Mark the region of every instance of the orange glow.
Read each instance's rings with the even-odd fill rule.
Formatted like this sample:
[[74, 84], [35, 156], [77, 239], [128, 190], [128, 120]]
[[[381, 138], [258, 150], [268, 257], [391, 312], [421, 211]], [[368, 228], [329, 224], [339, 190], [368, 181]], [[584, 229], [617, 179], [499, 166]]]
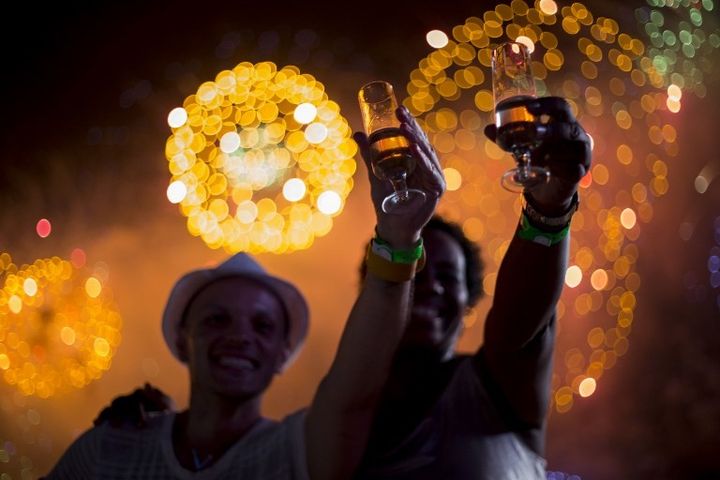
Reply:
[[602, 269], [597, 269], [592, 273], [591, 278], [591, 284], [594, 289], [599, 291], [604, 289], [607, 285], [608, 281], [608, 276], [606, 271]]

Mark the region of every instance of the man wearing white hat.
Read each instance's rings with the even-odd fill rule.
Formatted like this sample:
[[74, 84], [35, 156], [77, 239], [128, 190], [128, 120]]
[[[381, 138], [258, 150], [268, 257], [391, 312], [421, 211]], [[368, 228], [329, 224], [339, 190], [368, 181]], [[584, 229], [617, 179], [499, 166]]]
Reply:
[[[432, 215], [445, 186], [441, 168], [418, 124], [406, 110], [397, 112], [418, 164], [409, 183], [426, 191], [429, 200], [402, 215], [385, 215], [378, 218], [377, 232], [394, 250], [407, 249], [414, 257], [399, 264], [384, 259], [376, 252], [368, 251], [368, 275], [360, 295], [349, 316], [335, 360], [319, 388], [307, 415], [303, 410], [276, 422], [263, 418], [260, 412], [261, 397], [276, 374], [286, 368], [299, 352], [308, 330], [308, 309], [302, 294], [290, 283], [268, 274], [247, 254], [237, 254], [218, 267], [190, 272], [178, 281], [171, 292], [163, 315], [162, 330], [167, 344], [174, 356], [187, 365], [190, 376], [190, 404], [187, 411], [147, 417], [144, 428], [117, 428], [107, 421], [86, 432], [69, 448], [47, 479], [117, 478], [190, 479], [234, 478], [272, 480], [309, 479], [340, 479], [349, 478], [362, 457], [380, 394], [408, 317], [407, 304], [415, 271], [422, 265], [424, 250], [415, 244], [421, 230]], [[376, 194], [379, 180], [369, 174]], [[383, 199], [372, 195], [377, 208]]]

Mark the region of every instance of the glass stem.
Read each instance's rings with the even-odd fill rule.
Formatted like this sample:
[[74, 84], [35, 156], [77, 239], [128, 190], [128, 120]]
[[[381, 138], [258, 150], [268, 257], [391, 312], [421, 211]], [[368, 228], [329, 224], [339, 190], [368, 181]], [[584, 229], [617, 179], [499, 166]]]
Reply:
[[389, 179], [398, 198], [399, 202], [406, 202], [409, 198], [409, 194], [407, 186], [407, 172], [402, 172], [402, 173], [393, 177], [389, 178]]
[[531, 159], [531, 155], [529, 149], [522, 149], [522, 150], [514, 152], [514, 156], [518, 164], [518, 169], [517, 178], [520, 183], [525, 181], [530, 178], [531, 174], [530, 165]]

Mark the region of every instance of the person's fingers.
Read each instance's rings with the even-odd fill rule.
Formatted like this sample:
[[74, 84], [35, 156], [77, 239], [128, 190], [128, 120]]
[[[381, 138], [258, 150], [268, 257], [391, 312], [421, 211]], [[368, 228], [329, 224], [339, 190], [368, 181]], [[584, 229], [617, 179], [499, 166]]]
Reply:
[[416, 159], [417, 164], [413, 176], [423, 185], [423, 189], [438, 197], [442, 195], [445, 189], [445, 180], [441, 169], [436, 164], [433, 158], [425, 153], [417, 144], [411, 147], [412, 152]]
[[540, 126], [537, 130], [541, 141], [555, 142], [568, 141], [590, 142], [586, 133], [579, 123], [575, 122], [551, 122]]
[[556, 121], [565, 122], [574, 122], [574, 117], [570, 105], [564, 98], [560, 97], [551, 96], [549, 97], [542, 97], [536, 98], [528, 102], [526, 106], [527, 110], [536, 117], [547, 115]]
[[497, 135], [497, 129], [495, 124], [493, 123], [488, 123], [484, 128], [484, 135], [489, 139], [494, 142], [496, 141]]
[[412, 142], [418, 144], [429, 157], [436, 157], [434, 149], [430, 143], [426, 133], [419, 124], [414, 116], [409, 111], [405, 106], [397, 108], [396, 115], [401, 122], [401, 130], [406, 137]]

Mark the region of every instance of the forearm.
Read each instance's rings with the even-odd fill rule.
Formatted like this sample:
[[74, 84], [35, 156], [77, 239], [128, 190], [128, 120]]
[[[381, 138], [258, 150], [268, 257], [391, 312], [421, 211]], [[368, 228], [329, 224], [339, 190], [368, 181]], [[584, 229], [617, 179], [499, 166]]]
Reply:
[[361, 460], [370, 431], [378, 400], [387, 378], [394, 355], [406, 326], [411, 287], [411, 282], [394, 283], [382, 280], [369, 273], [357, 301], [352, 309], [341, 339], [337, 353], [331, 368], [319, 387], [308, 415], [306, 431], [309, 472], [312, 479], [348, 479]]
[[498, 273], [493, 303], [485, 325], [485, 347], [489, 349], [514, 350], [521, 348], [536, 336], [548, 323], [554, 313], [556, 304], [562, 291], [567, 263], [568, 248], [569, 242], [568, 237], [549, 247], [519, 238], [516, 232], [504, 258]]

